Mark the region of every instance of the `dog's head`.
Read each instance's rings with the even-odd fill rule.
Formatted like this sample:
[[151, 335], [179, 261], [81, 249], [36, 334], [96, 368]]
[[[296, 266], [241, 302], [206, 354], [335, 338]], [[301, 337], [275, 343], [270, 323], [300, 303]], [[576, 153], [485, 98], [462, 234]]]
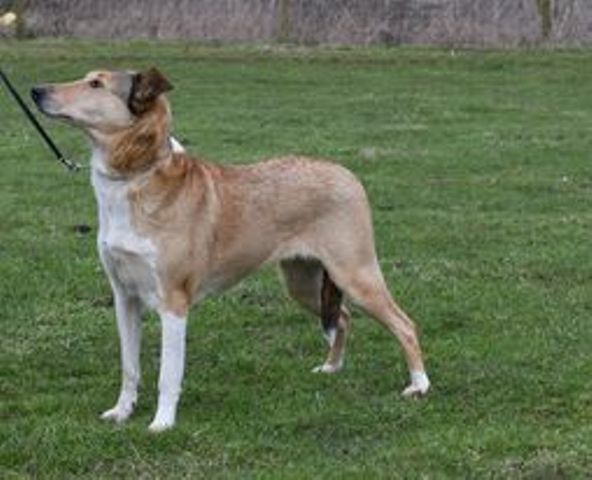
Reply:
[[94, 71], [87, 74], [83, 79], [68, 83], [40, 85], [31, 89], [31, 95], [38, 108], [48, 116], [60, 119], [84, 129], [90, 133], [94, 132], [106, 134], [116, 132], [132, 125], [153, 109], [163, 94], [173, 88], [170, 82], [155, 67], [142, 72], [112, 71]]
[[86, 131], [93, 142], [93, 147], [102, 153], [97, 165], [103, 170], [127, 175], [143, 171], [162, 158], [170, 154], [169, 134], [170, 124], [170, 112], [167, 100], [162, 94], [172, 89], [172, 85], [155, 67], [143, 72], [107, 71], [94, 71], [86, 75], [83, 79], [69, 83], [44, 85], [33, 88], [31, 94], [33, 99], [41, 111], [51, 117], [61, 119]]

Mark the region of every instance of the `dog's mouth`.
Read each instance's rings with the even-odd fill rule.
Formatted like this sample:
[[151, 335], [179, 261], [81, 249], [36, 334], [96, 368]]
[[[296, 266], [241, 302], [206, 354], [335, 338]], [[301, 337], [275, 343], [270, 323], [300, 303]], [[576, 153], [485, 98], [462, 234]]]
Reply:
[[61, 113], [55, 113], [48, 111], [43, 108], [39, 106], [40, 111], [50, 118], [55, 119], [67, 121], [73, 121], [73, 117], [69, 115]]
[[47, 116], [54, 119], [69, 121], [74, 120], [71, 116], [55, 110], [52, 106], [51, 98], [49, 96], [51, 93], [52, 87], [47, 86], [39, 86], [31, 89], [31, 98], [39, 110], [40, 111]]
[[73, 117], [67, 114], [55, 111], [48, 107], [46, 103], [41, 102], [36, 104], [38, 109], [46, 116], [52, 119], [68, 122], [70, 123], [74, 121]]

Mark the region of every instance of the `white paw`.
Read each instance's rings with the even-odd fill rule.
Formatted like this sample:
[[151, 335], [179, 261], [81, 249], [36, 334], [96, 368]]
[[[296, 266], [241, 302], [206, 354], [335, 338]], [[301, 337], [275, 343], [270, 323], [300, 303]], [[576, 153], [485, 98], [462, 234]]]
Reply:
[[409, 385], [403, 390], [402, 395], [407, 398], [416, 397], [422, 396], [426, 394], [429, 388], [423, 388], [419, 386], [415, 385]]
[[417, 397], [425, 395], [428, 391], [430, 387], [430, 382], [425, 372], [411, 372], [411, 384], [404, 389], [402, 393], [403, 396], [408, 398], [413, 397]]
[[174, 419], [170, 419], [160, 418], [156, 417], [149, 426], [148, 428], [151, 432], [156, 433], [162, 432], [169, 429], [173, 427], [175, 423]]
[[324, 363], [324, 364], [317, 366], [311, 370], [314, 373], [323, 373], [330, 374], [338, 372], [342, 367], [342, 363], [336, 364], [336, 365], [328, 363]]
[[101, 419], [108, 421], [112, 421], [119, 424], [125, 422], [130, 416], [133, 411], [133, 405], [126, 406], [116, 405], [115, 407], [106, 411], [101, 414]]

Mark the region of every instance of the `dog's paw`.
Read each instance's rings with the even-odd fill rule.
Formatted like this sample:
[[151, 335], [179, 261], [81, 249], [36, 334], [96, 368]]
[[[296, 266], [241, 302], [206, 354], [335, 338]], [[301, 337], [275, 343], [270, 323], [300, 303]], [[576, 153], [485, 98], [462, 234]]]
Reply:
[[419, 386], [413, 384], [408, 386], [403, 390], [402, 395], [403, 396], [407, 398], [411, 398], [420, 397], [426, 395], [429, 388], [423, 388]]
[[148, 428], [150, 432], [155, 433], [159, 433], [167, 430], [172, 428], [175, 423], [174, 419], [161, 419], [157, 417], [151, 423]]
[[116, 405], [115, 407], [106, 411], [101, 414], [100, 418], [106, 421], [111, 421], [119, 424], [125, 422], [130, 416], [133, 411], [133, 404], [128, 407], [119, 405]]
[[342, 363], [336, 364], [324, 363], [324, 364], [317, 366], [311, 370], [314, 373], [324, 373], [329, 374], [336, 373], [342, 369]]
[[430, 382], [425, 372], [411, 372], [411, 384], [404, 389], [402, 393], [403, 397], [409, 398], [420, 397], [426, 395], [430, 387]]

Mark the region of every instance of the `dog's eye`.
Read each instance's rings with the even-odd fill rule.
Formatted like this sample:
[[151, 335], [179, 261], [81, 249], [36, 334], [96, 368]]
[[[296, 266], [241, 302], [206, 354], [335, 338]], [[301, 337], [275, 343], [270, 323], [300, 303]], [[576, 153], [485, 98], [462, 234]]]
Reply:
[[99, 88], [100, 88], [103, 86], [102, 82], [97, 79], [92, 79], [94, 80], [89, 81], [89, 86], [94, 89]]

